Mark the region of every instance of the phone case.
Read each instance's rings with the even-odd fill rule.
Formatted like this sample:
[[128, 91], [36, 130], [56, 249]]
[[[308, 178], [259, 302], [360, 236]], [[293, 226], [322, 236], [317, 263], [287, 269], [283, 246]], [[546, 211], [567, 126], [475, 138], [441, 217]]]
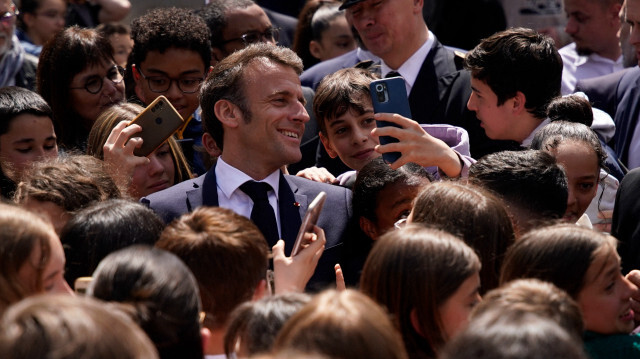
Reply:
[[159, 96], [143, 111], [130, 123], [142, 126], [142, 131], [133, 136], [143, 138], [143, 143], [141, 147], [134, 150], [135, 156], [147, 156], [160, 146], [182, 126], [184, 122], [181, 116], [164, 96]]
[[[392, 77], [372, 81], [370, 85], [370, 90], [373, 107], [375, 113], [395, 113], [408, 118], [412, 118], [405, 85], [405, 80], [401, 77]], [[402, 155], [398, 152], [383, 153], [383, 159], [388, 163], [394, 162]], [[398, 142], [396, 138], [388, 136], [380, 136], [380, 143], [383, 144]], [[376, 121], [378, 127], [391, 126], [399, 127], [397, 125], [384, 121]]]
[[326, 193], [322, 190], [314, 199], [309, 206], [302, 221], [298, 234], [291, 253], [292, 257], [298, 254], [301, 247], [304, 234], [311, 231], [312, 226], [316, 224], [326, 198]]

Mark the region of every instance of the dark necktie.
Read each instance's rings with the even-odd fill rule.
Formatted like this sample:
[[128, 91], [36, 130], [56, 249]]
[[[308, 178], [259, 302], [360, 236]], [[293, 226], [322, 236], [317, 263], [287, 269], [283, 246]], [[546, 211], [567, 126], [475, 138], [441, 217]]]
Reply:
[[260, 229], [270, 246], [275, 245], [279, 238], [276, 219], [274, 211], [268, 200], [267, 192], [273, 189], [269, 184], [262, 182], [248, 181], [240, 186], [240, 189], [250, 197], [254, 202], [250, 217], [256, 226]]
[[390, 71], [385, 77], [385, 78], [396, 77], [403, 77], [396, 71]]

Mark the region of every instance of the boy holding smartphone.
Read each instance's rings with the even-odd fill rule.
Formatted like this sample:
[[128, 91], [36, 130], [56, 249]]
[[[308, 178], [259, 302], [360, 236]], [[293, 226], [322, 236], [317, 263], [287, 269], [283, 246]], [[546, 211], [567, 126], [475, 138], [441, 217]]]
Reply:
[[[320, 138], [326, 150], [332, 158], [339, 157], [349, 168], [358, 171], [371, 160], [387, 152], [399, 152], [403, 155], [396, 161], [390, 164], [391, 168], [396, 169], [409, 162], [413, 162], [425, 167], [437, 167], [438, 174], [450, 177], [466, 177], [469, 167], [474, 161], [469, 155], [468, 135], [464, 129], [447, 125], [421, 125], [414, 121], [396, 114], [374, 114], [369, 88], [369, 84], [378, 78], [367, 70], [356, 68], [346, 68], [326, 77], [318, 86], [314, 100], [314, 110], [320, 129]], [[355, 172], [348, 172], [338, 177], [337, 181], [343, 186], [355, 177]], [[391, 136], [397, 138], [400, 142], [386, 145], [379, 145], [379, 136]], [[377, 128], [375, 120], [391, 122], [401, 127], [391, 127]], [[305, 176], [304, 172], [298, 175]]]

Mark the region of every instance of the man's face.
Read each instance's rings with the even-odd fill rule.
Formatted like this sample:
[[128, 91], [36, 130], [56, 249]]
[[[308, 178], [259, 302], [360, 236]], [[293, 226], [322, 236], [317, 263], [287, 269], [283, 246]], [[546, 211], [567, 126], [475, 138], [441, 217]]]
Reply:
[[413, 18], [417, 10], [421, 12], [422, 2], [410, 0], [366, 0], [349, 7], [346, 11], [347, 20], [355, 27], [366, 48], [374, 54], [384, 59], [389, 56], [392, 56], [407, 47], [406, 43], [411, 37], [409, 36], [415, 32]]
[[268, 172], [272, 172], [284, 165], [297, 162], [301, 159], [300, 144], [306, 123], [310, 120], [304, 106], [304, 99], [299, 78], [295, 71], [291, 68], [265, 60], [254, 60], [244, 71], [242, 82], [243, 89], [250, 114], [243, 114], [245, 120], [239, 121], [233, 133], [225, 128], [223, 158], [226, 153], [239, 151], [255, 165]]
[[498, 107], [498, 100], [497, 96], [492, 90], [487, 83], [472, 76], [471, 82], [472, 92], [467, 104], [468, 109], [475, 112], [477, 118], [481, 121], [481, 125], [485, 130], [487, 136], [491, 139], [497, 140], [500, 139], [512, 139], [510, 131], [512, 124], [509, 114], [510, 112], [507, 107], [508, 101]]
[[620, 25], [619, 16], [620, 7], [618, 3], [607, 6], [600, 4], [600, 1], [588, 0], [564, 0], [565, 10], [567, 16], [567, 23], [565, 30], [572, 38], [576, 44], [577, 52], [584, 55], [592, 53], [596, 53], [601, 55], [617, 42], [617, 33]]
[[[176, 109], [185, 120], [189, 118], [199, 106], [198, 91], [191, 93], [184, 93], [178, 86], [178, 80], [198, 81], [206, 78], [205, 65], [200, 54], [192, 50], [177, 48], [169, 48], [163, 53], [156, 51], [149, 51], [144, 61], [137, 65], [136, 70], [144, 75], [135, 76], [136, 88], [136, 95], [147, 105], [160, 95], [164, 95]], [[149, 81], [155, 81], [163, 78], [167, 81], [172, 81], [168, 90], [160, 93], [152, 91], [149, 85]]]
[[[263, 34], [273, 28], [272, 24], [264, 11], [257, 5], [253, 5], [246, 8], [230, 10], [226, 15], [227, 25], [223, 31], [222, 38], [225, 43], [220, 48], [214, 47], [213, 52], [215, 60], [220, 61], [233, 52], [242, 49], [247, 45], [242, 39], [242, 35], [254, 33], [257, 34]], [[259, 41], [275, 43], [275, 39], [269, 39], [263, 36], [259, 36]]]
[[627, 0], [627, 4], [626, 21], [630, 26], [630, 32], [629, 41], [635, 49], [635, 55], [636, 59], [640, 64], [640, 0]]
[[[11, 48], [12, 44], [12, 38], [15, 28], [16, 19], [15, 15], [13, 17], [7, 18], [0, 21], [0, 58]], [[0, 16], [1, 16], [8, 12], [15, 14], [16, 9], [15, 5], [9, 0], [0, 0]]]

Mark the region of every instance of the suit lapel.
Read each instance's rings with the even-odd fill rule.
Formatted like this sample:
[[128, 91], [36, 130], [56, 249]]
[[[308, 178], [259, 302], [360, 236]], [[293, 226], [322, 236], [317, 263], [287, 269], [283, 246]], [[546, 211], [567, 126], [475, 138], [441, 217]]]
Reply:
[[435, 41], [423, 63], [410, 94], [409, 99], [412, 115], [415, 120], [420, 123], [432, 123], [436, 112], [440, 110], [442, 106], [441, 102], [448, 92], [451, 83], [459, 75], [454, 65], [453, 55], [442, 46], [436, 38]]
[[[631, 106], [626, 106], [625, 111], [629, 111], [626, 113], [622, 112], [620, 116], [615, 116], [619, 120], [616, 124], [616, 135], [615, 146], [618, 157], [623, 163], [627, 164], [630, 144], [635, 130], [635, 126], [638, 120], [640, 113], [640, 94], [637, 93], [640, 91], [640, 76], [638, 76], [633, 87], [629, 89], [626, 95], [631, 100], [629, 102]], [[617, 112], [621, 112], [619, 107]], [[624, 134], [624, 138], [620, 136]]]
[[296, 184], [287, 180], [281, 172], [279, 184], [279, 206], [281, 230], [282, 237], [285, 242], [285, 253], [288, 255], [291, 251], [301, 224], [301, 215], [306, 212], [307, 204], [307, 195], [296, 194], [298, 188]]
[[196, 208], [202, 206], [218, 206], [217, 183], [215, 173], [215, 163], [205, 174], [204, 180], [200, 188], [195, 188], [186, 192], [189, 211], [192, 211]]

